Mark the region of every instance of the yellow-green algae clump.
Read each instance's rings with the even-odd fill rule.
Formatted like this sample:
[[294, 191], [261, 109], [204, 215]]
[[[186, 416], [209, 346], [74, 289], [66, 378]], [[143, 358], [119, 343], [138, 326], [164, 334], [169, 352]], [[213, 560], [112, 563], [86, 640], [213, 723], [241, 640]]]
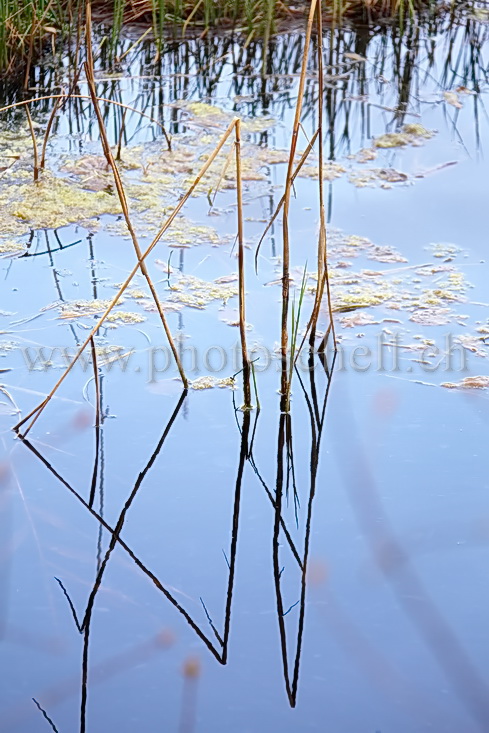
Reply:
[[84, 222], [104, 214], [118, 214], [122, 211], [117, 197], [104, 191], [94, 192], [88, 191], [71, 182], [65, 181], [46, 172], [39, 181], [19, 184], [12, 184], [0, 191], [0, 211], [2, 218], [2, 231], [4, 235], [22, 235], [30, 229], [53, 229], [77, 222]]
[[387, 148], [402, 147], [408, 145], [419, 145], [423, 140], [430, 139], [435, 133], [428, 130], [421, 125], [416, 123], [410, 123], [403, 126], [401, 132], [387, 133], [374, 139], [374, 145], [378, 148]]

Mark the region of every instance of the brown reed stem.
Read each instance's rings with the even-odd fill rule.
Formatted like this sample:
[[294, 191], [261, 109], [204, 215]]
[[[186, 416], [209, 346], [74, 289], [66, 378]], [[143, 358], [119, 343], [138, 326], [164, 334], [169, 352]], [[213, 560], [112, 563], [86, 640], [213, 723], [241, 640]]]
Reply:
[[43, 170], [45, 166], [45, 160], [48, 140], [50, 135], [52, 126], [57, 113], [60, 108], [64, 106], [71, 96], [73, 91], [77, 85], [80, 71], [77, 69], [75, 72], [74, 77], [67, 94], [65, 98], [59, 97], [56, 100], [52, 110], [47, 124], [43, 141], [40, 166], [40, 169]]
[[222, 168], [218, 182], [216, 186], [212, 200], [210, 200], [210, 190], [208, 196], [210, 206], [209, 213], [211, 212], [213, 207], [222, 182], [226, 174], [228, 168], [231, 162], [233, 155], [233, 147], [231, 146], [228, 154]]
[[91, 337], [90, 344], [95, 387], [96, 398], [95, 413], [95, 455], [89, 499], [89, 506], [92, 507], [94, 502], [98, 476], [100, 441], [101, 411], [101, 396], [100, 379], [95, 342], [94, 337]]
[[241, 149], [241, 121], [237, 118], [235, 126], [236, 177], [237, 191], [238, 242], [238, 261], [239, 283], [239, 323], [242, 355], [243, 375], [244, 408], [248, 410], [251, 409], [250, 366], [247, 349], [246, 336], [245, 299], [244, 245], [243, 209], [242, 190]]
[[39, 167], [38, 152], [37, 143], [32, 120], [30, 112], [28, 107], [26, 107], [26, 113], [33, 146], [33, 155], [34, 159], [33, 174], [33, 179], [36, 183], [39, 179]]
[[44, 171], [45, 163], [46, 152], [48, 140], [55, 117], [61, 104], [61, 98], [56, 99], [56, 100], [50, 115], [46, 128], [43, 141], [40, 164], [40, 169]]
[[121, 178], [110, 147], [103, 119], [98, 103], [96, 93], [93, 66], [93, 59], [91, 41], [91, 5], [87, 2], [86, 11], [86, 29], [87, 61], [85, 65], [86, 76], [92, 101], [97, 117], [102, 144], [105, 156], [113, 174], [118, 195], [128, 230], [130, 234], [142, 273], [146, 280], [154, 301], [181, 378], [185, 389], [188, 389], [188, 382], [177, 350], [155, 287], [145, 264], [142, 260], [142, 254], [130, 216], [126, 198]]
[[304, 44], [304, 52], [298, 91], [298, 96], [295, 113], [284, 195], [283, 230], [283, 257], [282, 280], [282, 307], [281, 330], [281, 399], [280, 408], [282, 412], [288, 412], [290, 408], [290, 385], [288, 377], [288, 358], [287, 354], [288, 338], [288, 321], [290, 284], [289, 279], [290, 255], [289, 226], [288, 225], [293, 169], [299, 131], [303, 100], [309, 50], [313, 23], [317, 0], [311, 0]]
[[[330, 323], [327, 334], [332, 330], [334, 342], [334, 348], [336, 352], [336, 345], [329, 282], [327, 259], [327, 237], [324, 201], [324, 179], [323, 172], [324, 158], [323, 135], [323, 89], [324, 85], [323, 58], [323, 32], [322, 23], [321, 0], [319, 0], [317, 7], [318, 65], [318, 85], [319, 89], [318, 102], [318, 125], [319, 141], [318, 146], [319, 168], [318, 184], [319, 192], [320, 227], [318, 239], [318, 256], [317, 263], [318, 273], [316, 294], [312, 313], [300, 345], [296, 352], [295, 364], [309, 333], [309, 348], [313, 351], [315, 346], [317, 323], [326, 286]], [[324, 338], [318, 350], [324, 350]]]
[[[259, 240], [255, 254], [255, 270], [257, 273], [258, 267], [258, 255], [262, 244], [266, 235], [280, 212], [285, 200], [285, 193], [281, 198], [273, 214]], [[300, 159], [292, 176], [292, 185], [307, 159], [313, 147], [318, 135], [318, 130], [316, 130]]]
[[99, 377], [97, 356], [94, 338], [93, 335], [90, 340], [90, 343], [94, 376], [96, 395], [96, 412], [95, 427], [98, 428], [100, 427], [100, 382]]
[[125, 129], [125, 124], [126, 114], [127, 110], [124, 110], [122, 115], [121, 126], [119, 133], [119, 138], [117, 147], [116, 158], [117, 163], [121, 161], [121, 156], [122, 146]]
[[314, 349], [317, 324], [324, 285], [322, 273], [325, 267], [325, 257], [326, 231], [324, 205], [323, 170], [324, 160], [323, 135], [323, 89], [324, 85], [323, 62], [322, 19], [322, 0], [319, 0], [316, 7], [317, 35], [318, 92], [318, 128], [319, 132], [318, 145], [318, 155], [319, 159], [318, 174], [319, 207], [320, 217], [320, 226], [318, 240], [317, 273], [317, 287], [313, 311], [310, 322], [310, 337], [309, 341], [311, 349]]
[[216, 147], [209, 156], [199, 172], [193, 183], [164, 223], [138, 262], [134, 267], [109, 305], [79, 349], [73, 360], [66, 369], [48, 395], [17, 424], [12, 428], [17, 432], [27, 421], [32, 420], [22, 436], [25, 437], [32, 427], [45, 407], [78, 361], [84, 350], [112, 310], [118, 302], [140, 267], [140, 263], [146, 259], [171, 225], [185, 204], [192, 195], [207, 171], [211, 166], [233, 131], [236, 123], [236, 117], [230, 123]]

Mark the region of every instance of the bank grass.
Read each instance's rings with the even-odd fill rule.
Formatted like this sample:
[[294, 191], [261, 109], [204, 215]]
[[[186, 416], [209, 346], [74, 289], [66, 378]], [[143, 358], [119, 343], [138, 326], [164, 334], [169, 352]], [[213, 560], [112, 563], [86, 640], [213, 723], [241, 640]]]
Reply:
[[[233, 31], [244, 35], [247, 44], [258, 38], [263, 40], [264, 60], [268, 43], [276, 30], [305, 24], [311, 3], [291, 0], [93, 0], [92, 5], [93, 20], [101, 30], [102, 42], [109, 48], [109, 56], [116, 60], [115, 52], [124, 28], [138, 29], [141, 37], [153, 36], [156, 47], [156, 59], [161, 55], [165, 40], [174, 40], [189, 35], [203, 35], [212, 30]], [[23, 72], [27, 81], [31, 62], [41, 60], [44, 50], [62, 56], [68, 42], [74, 45], [84, 22], [87, 0], [31, 0], [25, 3], [14, 0], [0, 0], [0, 76]], [[402, 28], [402, 19], [408, 15], [415, 16], [419, 11], [436, 5], [437, 0], [322, 0], [319, 6], [325, 20], [337, 25], [345, 19], [375, 20], [381, 17], [397, 19]]]

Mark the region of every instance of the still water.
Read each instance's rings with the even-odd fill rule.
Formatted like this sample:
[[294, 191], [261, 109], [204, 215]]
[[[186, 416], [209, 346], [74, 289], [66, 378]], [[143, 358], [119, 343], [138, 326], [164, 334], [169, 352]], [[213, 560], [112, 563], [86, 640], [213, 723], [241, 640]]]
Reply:
[[[248, 343], [255, 363], [260, 410], [241, 412], [241, 383], [182, 391], [143, 279], [138, 275], [116, 312], [125, 313], [98, 331], [101, 419], [94, 428], [96, 391], [89, 357], [74, 368], [23, 442], [10, 429], [49, 392], [111, 298], [134, 265], [135, 255], [118, 216], [105, 209], [72, 214], [81, 190], [114, 198], [101, 156], [96, 122], [87, 100], [74, 99], [58, 112], [47, 152], [52, 181], [67, 180], [77, 187], [60, 226], [49, 221], [47, 190], [27, 203], [24, 188], [13, 207], [7, 169], [0, 181], [3, 225], [26, 220], [25, 233], [13, 229], [0, 264], [0, 527], [0, 727], [2, 731], [146, 731], [262, 733], [269, 730], [350, 733], [472, 733], [489, 730], [487, 613], [488, 609], [487, 390], [446, 388], [468, 377], [488, 377], [487, 230], [487, 32], [484, 24], [465, 17], [459, 23], [437, 18], [400, 36], [394, 29], [326, 31], [324, 40], [326, 193], [332, 292], [339, 351], [308, 368], [307, 354], [297, 365], [290, 416], [280, 415], [277, 346], [280, 320], [281, 225], [278, 219], [261, 245], [255, 273], [254, 256], [262, 233], [282, 194], [304, 39], [299, 33], [274, 38], [262, 70], [262, 48], [223, 38], [170, 44], [155, 70], [152, 45], [123, 39], [116, 68], [98, 51], [97, 93], [148, 114], [103, 106], [110, 143], [121, 142], [124, 173], [143, 250], [180, 197], [234, 114], [244, 118], [246, 272]], [[190, 379], [226, 380], [239, 370], [236, 283], [236, 191], [220, 181], [224, 155], [210, 184], [203, 185], [147, 262]], [[313, 173], [296, 181], [290, 221], [292, 293], [297, 305], [303, 273], [308, 273], [301, 329], [312, 306], [318, 223], [317, 187]], [[3, 111], [3, 156], [14, 146], [20, 171], [32, 166], [23, 112]], [[68, 84], [69, 57], [61, 70], [52, 63], [36, 69], [29, 96], [46, 97]], [[317, 126], [317, 86], [313, 48], [304, 102], [302, 151]], [[407, 123], [424, 129], [396, 148], [376, 144], [385, 134], [403, 132]], [[39, 100], [31, 109], [40, 140], [52, 108], [52, 100]], [[173, 163], [165, 168], [166, 145], [161, 123], [172, 137]], [[15, 90], [5, 89], [5, 105], [21, 99]], [[28, 185], [20, 173], [10, 185]]]

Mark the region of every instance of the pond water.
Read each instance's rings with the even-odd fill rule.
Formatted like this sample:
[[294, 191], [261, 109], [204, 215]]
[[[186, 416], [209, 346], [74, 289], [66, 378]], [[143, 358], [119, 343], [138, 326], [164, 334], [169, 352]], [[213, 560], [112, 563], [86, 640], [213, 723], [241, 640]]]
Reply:
[[[254, 257], [258, 242], [282, 195], [304, 44], [302, 33], [281, 34], [271, 42], [264, 62], [262, 46], [220, 37], [169, 44], [155, 67], [153, 44], [122, 38], [115, 67], [95, 40], [98, 95], [131, 108], [100, 102], [110, 142], [121, 149], [121, 172], [142, 251], [192, 182], [235, 114], [242, 118], [248, 346], [254, 360], [260, 409], [243, 413], [239, 370], [236, 237], [237, 211], [233, 166], [223, 169], [231, 142], [146, 262], [192, 385], [183, 394], [154, 303], [139, 273], [96, 337], [101, 414], [96, 426], [96, 387], [89, 347], [22, 442], [11, 429], [49, 393], [137, 261], [102, 154], [96, 119], [87, 98], [73, 98], [57, 112], [47, 150], [47, 173], [32, 184], [32, 143], [22, 106], [2, 112], [0, 182], [0, 387], [0, 727], [2, 731], [195, 731], [201, 733], [323, 730], [362, 733], [472, 732], [489, 730], [488, 611], [489, 510], [486, 453], [489, 315], [487, 245], [488, 25], [465, 15], [457, 20], [437, 16], [418, 27], [324, 31], [324, 142], [330, 276], [338, 350], [311, 366], [305, 353], [293, 378], [291, 414], [280, 414], [279, 359], [282, 230], [279, 216]], [[291, 294], [297, 305], [303, 276], [307, 279], [299, 333], [307, 324], [316, 284], [318, 223], [317, 152], [313, 152], [295, 183], [291, 209]], [[31, 112], [39, 149], [56, 93], [70, 86], [70, 53], [61, 69], [50, 61], [33, 71]], [[313, 38], [305, 91], [300, 151], [317, 128], [316, 42]], [[4, 87], [4, 106], [22, 100], [20, 91]], [[329, 322], [325, 304], [318, 327], [324, 332]], [[162, 124], [173, 141], [169, 154]], [[81, 76], [77, 93], [89, 93]]]

